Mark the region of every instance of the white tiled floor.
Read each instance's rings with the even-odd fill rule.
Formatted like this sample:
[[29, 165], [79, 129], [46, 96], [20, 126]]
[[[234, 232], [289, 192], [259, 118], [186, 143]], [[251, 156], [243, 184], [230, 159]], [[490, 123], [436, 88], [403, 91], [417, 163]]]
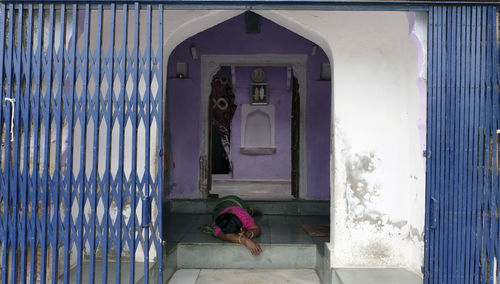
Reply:
[[168, 284], [239, 284], [237, 283], [246, 284], [286, 284], [319, 284], [320, 282], [319, 278], [314, 269], [200, 269], [182, 269], [175, 272]]

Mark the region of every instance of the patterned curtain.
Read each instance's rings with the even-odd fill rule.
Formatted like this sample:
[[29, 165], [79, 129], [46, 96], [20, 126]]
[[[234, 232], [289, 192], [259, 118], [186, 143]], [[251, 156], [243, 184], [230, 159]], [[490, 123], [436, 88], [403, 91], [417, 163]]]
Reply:
[[[227, 161], [229, 168], [229, 172], [232, 173], [232, 168], [230, 152], [230, 142], [231, 122], [237, 107], [235, 96], [232, 89], [231, 80], [226, 77], [215, 77], [212, 82], [211, 100], [212, 120], [212, 126], [214, 139], [217, 135], [220, 139], [220, 143], [224, 150], [222, 158]], [[215, 157], [217, 153], [212, 153], [212, 162], [213, 160], [221, 157]], [[222, 173], [216, 170], [212, 173]], [[217, 144], [217, 141], [213, 142]], [[216, 145], [212, 148], [216, 147]]]

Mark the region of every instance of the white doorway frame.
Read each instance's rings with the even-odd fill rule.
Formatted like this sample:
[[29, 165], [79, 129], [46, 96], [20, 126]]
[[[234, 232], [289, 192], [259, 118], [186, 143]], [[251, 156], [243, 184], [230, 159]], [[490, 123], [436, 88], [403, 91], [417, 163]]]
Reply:
[[199, 177], [199, 188], [203, 198], [207, 198], [211, 180], [210, 164], [209, 157], [210, 138], [209, 119], [209, 95], [211, 91], [211, 82], [214, 75], [219, 71], [221, 66], [256, 66], [291, 67], [294, 75], [297, 79], [299, 84], [300, 104], [300, 115], [299, 168], [299, 199], [306, 199], [307, 195], [307, 185], [306, 132], [306, 120], [307, 74], [307, 54], [247, 54], [229, 55], [224, 54], [220, 55], [201, 55], [201, 90], [200, 94], [201, 98], [201, 140], [200, 144]]

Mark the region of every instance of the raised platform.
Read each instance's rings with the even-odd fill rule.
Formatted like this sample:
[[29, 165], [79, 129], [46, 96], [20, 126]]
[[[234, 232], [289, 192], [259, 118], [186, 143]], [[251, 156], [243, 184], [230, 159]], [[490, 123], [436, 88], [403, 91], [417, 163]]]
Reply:
[[[262, 211], [266, 215], [298, 215], [302, 216], [319, 215], [330, 215], [330, 201], [295, 200], [279, 201], [248, 200], [247, 203], [250, 207], [257, 208]], [[215, 198], [205, 200], [199, 199], [174, 199], [169, 201], [167, 205], [169, 214], [211, 214], [213, 209], [218, 201], [219, 200]]]
[[[218, 200], [213, 198], [208, 200], [171, 200], [169, 204], [169, 213], [166, 217], [164, 227], [167, 255], [164, 264], [164, 279], [169, 279], [177, 270], [185, 270], [189, 271], [192, 283], [203, 283], [199, 277], [202, 271], [214, 269], [234, 270], [232, 274], [246, 271], [250, 269], [295, 270], [302, 269], [316, 271], [321, 283], [328, 284], [380, 284], [411, 284], [422, 283], [422, 278], [417, 274], [401, 268], [331, 268], [329, 250], [325, 244], [330, 242], [330, 237], [311, 237], [301, 228], [299, 224], [330, 224], [330, 201], [262, 201], [258, 200], [248, 201], [250, 206], [260, 209], [265, 215], [255, 217], [256, 222], [261, 226], [262, 235], [256, 239], [263, 249], [263, 254], [255, 258], [243, 245], [227, 243], [201, 232], [200, 227], [211, 222], [211, 212]], [[262, 281], [257, 283], [275, 283]]]

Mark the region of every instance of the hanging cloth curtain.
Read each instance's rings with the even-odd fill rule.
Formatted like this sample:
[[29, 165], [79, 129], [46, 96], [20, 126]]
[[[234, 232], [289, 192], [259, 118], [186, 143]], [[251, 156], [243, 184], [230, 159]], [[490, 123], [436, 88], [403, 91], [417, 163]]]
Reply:
[[[226, 77], [219, 78], [214, 78], [212, 82], [211, 101], [213, 138], [215, 139], [218, 135], [220, 139], [220, 143], [224, 150], [222, 159], [224, 159], [228, 166], [229, 172], [224, 172], [227, 173], [232, 173], [232, 167], [230, 151], [230, 142], [231, 122], [237, 107], [235, 96], [232, 89], [231, 80]], [[217, 157], [216, 153], [212, 153], [212, 160], [214, 169], [213, 173], [224, 173], [223, 171], [215, 169], [214, 160], [221, 157]], [[219, 141], [213, 141], [213, 143], [217, 143]]]

